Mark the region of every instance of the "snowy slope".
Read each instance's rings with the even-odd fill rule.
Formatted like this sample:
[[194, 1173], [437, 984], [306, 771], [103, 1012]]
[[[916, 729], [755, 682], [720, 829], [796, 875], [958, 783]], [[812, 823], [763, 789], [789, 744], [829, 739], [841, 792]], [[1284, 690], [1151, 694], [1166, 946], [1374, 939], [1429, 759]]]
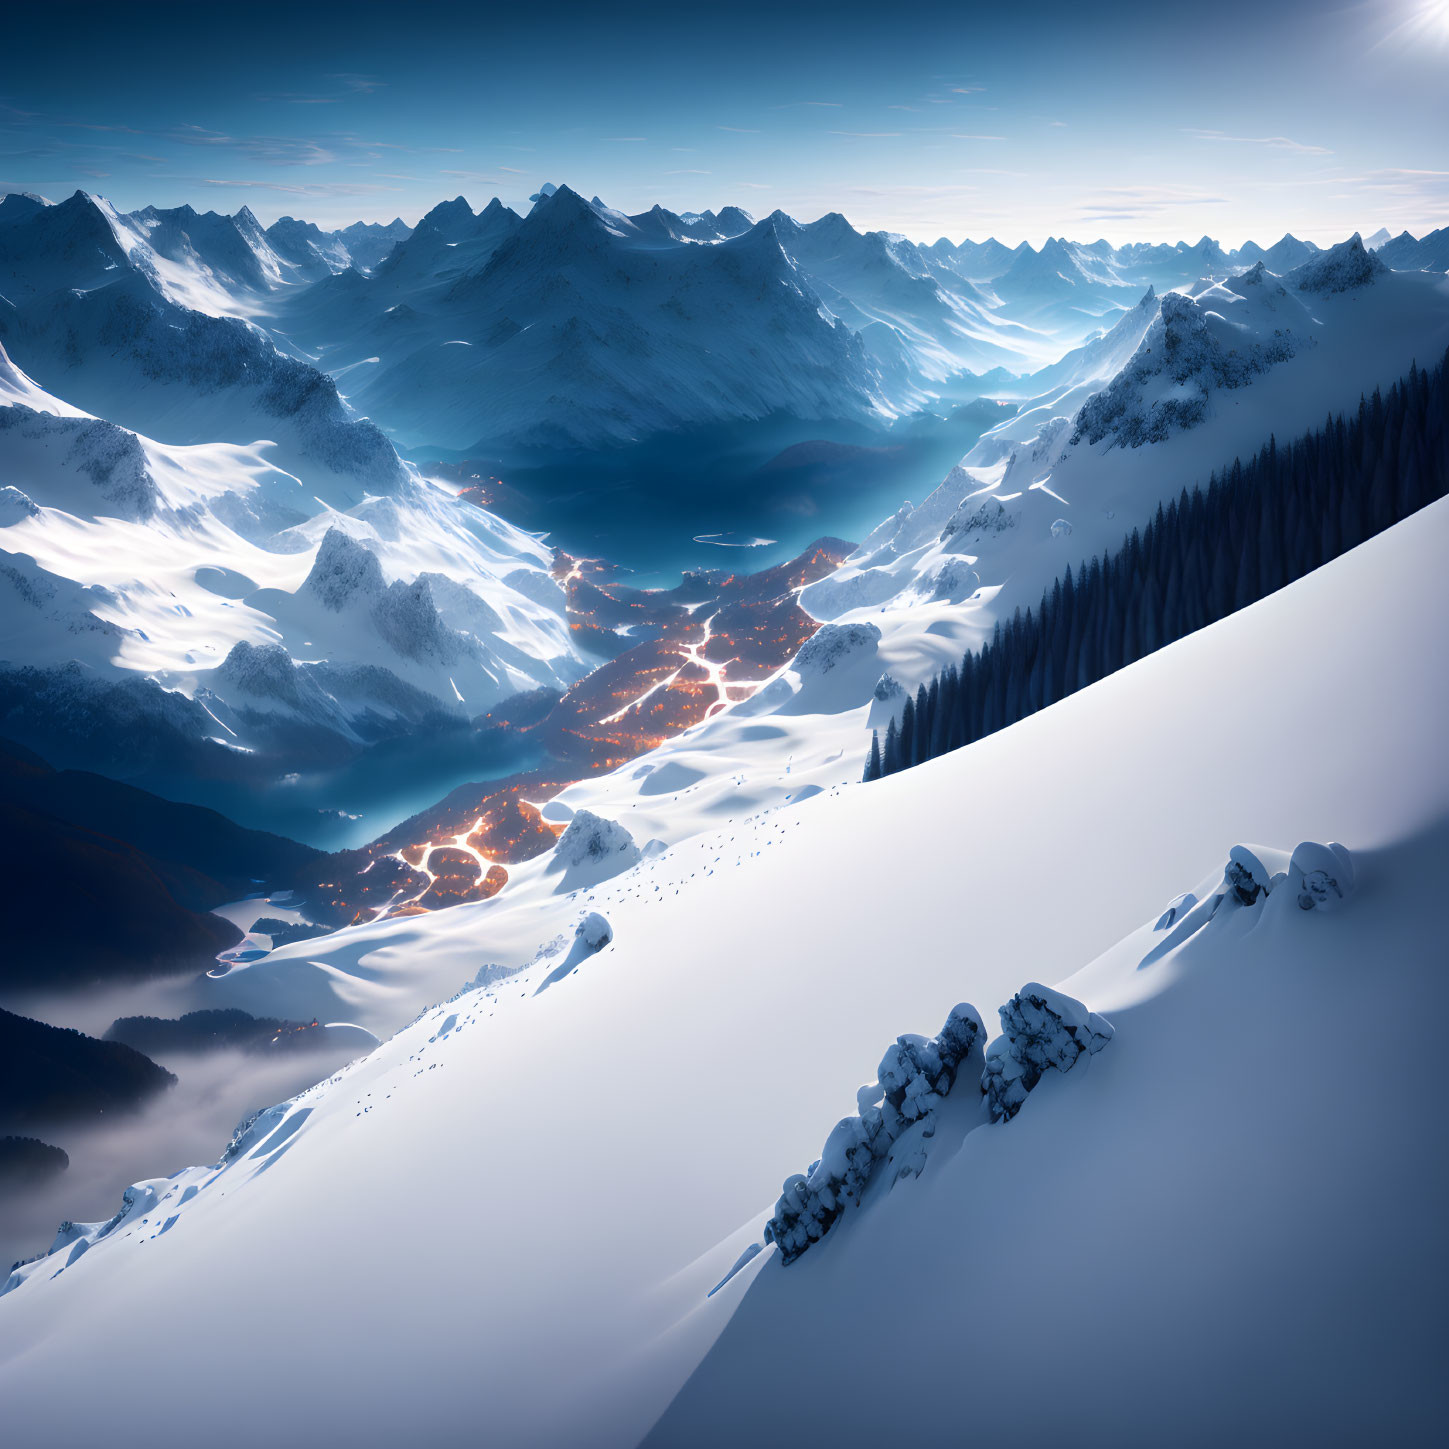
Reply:
[[[455, 987], [482, 971], [492, 985], [437, 1007], [365, 1059], [254, 1126], [225, 1165], [146, 1183], [107, 1236], [66, 1230], [55, 1255], [23, 1270], [0, 1304], [0, 1380], [10, 1424], [30, 1443], [149, 1442], [155, 1403], [220, 1443], [281, 1442], [458, 1442], [632, 1444], [680, 1445], [874, 1440], [910, 1418], [1024, 1441], [1122, 1445], [1351, 1442], [1426, 1435], [1444, 1406], [1436, 1365], [1446, 1346], [1430, 1297], [1409, 1289], [1443, 1276], [1443, 1164], [1422, 1145], [1442, 1137], [1449, 1100], [1435, 1042], [1449, 991], [1435, 965], [1437, 883], [1449, 861], [1449, 773], [1438, 745], [1446, 685], [1422, 665], [1449, 619], [1441, 562], [1449, 542], [1449, 507], [1441, 503], [1287, 590], [984, 742], [891, 779], [725, 825], [577, 895], [533, 887], [534, 941], [565, 935], [555, 953], [514, 978], [492, 969], [496, 941], [523, 934], [509, 896], [387, 926], [368, 960], [343, 932], [313, 954], [384, 993], [390, 956]], [[1061, 983], [1116, 1026], [1102, 1054], [1041, 1086], [1006, 1127], [977, 1126], [968, 1084], [947, 1100], [919, 1177], [880, 1191], [788, 1270], [768, 1250], [709, 1297], [759, 1231], [782, 1178], [805, 1165], [898, 1031], [935, 1031], [956, 1001], [974, 1002], [987, 1020], [1027, 980]], [[1299, 912], [1284, 897], [1233, 910], [1165, 953], [1153, 925], [1179, 892], [1212, 888], [1234, 843], [1342, 839], [1357, 860], [1358, 893], [1337, 913]], [[611, 943], [594, 927], [570, 953], [573, 924], [588, 910], [608, 918]], [[248, 1408], [216, 1415], [252, 1383]]]
[[1280, 280], [1260, 266], [1231, 279], [1145, 303], [1101, 342], [1104, 364], [1115, 363], [1135, 335], [1141, 339], [1116, 372], [1073, 412], [1070, 408], [1095, 381], [1092, 345], [1082, 351], [1079, 371], [1023, 406], [1023, 415], [987, 433], [934, 493], [880, 525], [838, 573], [810, 587], [801, 601], [820, 619], [849, 619], [855, 612], [946, 595], [966, 599], [979, 582], [993, 619], [1036, 602], [1042, 590], [1068, 566], [1112, 546], [1183, 488], [1206, 483], [1209, 472], [1255, 452], [1273, 434], [1287, 439], [1318, 426], [1330, 412], [1354, 411], [1361, 397], [1398, 380], [1414, 361], [1431, 366], [1449, 346], [1449, 282], [1430, 274], [1377, 272], [1355, 237], [1307, 265], [1304, 272]]
[[1058, 347], [1048, 336], [991, 308], [988, 298], [968, 282], [932, 266], [930, 257], [906, 238], [882, 232], [858, 233], [840, 213], [830, 213], [805, 226], [778, 210], [770, 218], [783, 247], [810, 280], [832, 312], [860, 333], [897, 401], [925, 401], [932, 385], [938, 387], [964, 368], [980, 371], [1003, 365], [1018, 368], [1055, 357]]
[[[284, 722], [321, 729], [353, 741], [366, 720], [472, 717], [508, 695], [542, 685], [564, 687], [584, 671], [565, 622], [563, 593], [550, 577], [551, 548], [391, 459], [398, 480], [380, 497], [358, 479], [313, 466], [295, 475], [279, 465], [271, 443], [168, 445], [91, 416], [41, 390], [0, 348], [0, 475], [9, 505], [0, 516], [0, 554], [10, 586], [0, 626], [0, 660], [6, 665], [60, 666], [81, 659], [99, 680], [149, 680], [201, 702], [205, 733], [230, 749], [259, 747]], [[345, 554], [367, 566], [366, 589], [346, 595], [319, 585]]]

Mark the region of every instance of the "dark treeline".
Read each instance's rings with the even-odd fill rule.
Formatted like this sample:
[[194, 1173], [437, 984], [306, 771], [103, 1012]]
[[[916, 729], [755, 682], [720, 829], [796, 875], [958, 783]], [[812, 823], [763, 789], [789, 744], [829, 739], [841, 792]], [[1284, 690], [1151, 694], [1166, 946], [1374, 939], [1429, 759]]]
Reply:
[[1449, 492], [1449, 386], [1446, 356], [1431, 373], [1415, 368], [1384, 397], [1377, 389], [1352, 418], [1330, 417], [1320, 429], [1283, 448], [1272, 441], [1245, 465], [1241, 461], [1156, 512], [1144, 531], [1134, 529], [1114, 553], [1085, 563], [1052, 584], [1035, 609], [1017, 610], [1009, 624], [998, 623], [991, 643], [921, 685], [881, 737], [874, 734], [864, 778], [876, 779], [982, 738], [1283, 587]]

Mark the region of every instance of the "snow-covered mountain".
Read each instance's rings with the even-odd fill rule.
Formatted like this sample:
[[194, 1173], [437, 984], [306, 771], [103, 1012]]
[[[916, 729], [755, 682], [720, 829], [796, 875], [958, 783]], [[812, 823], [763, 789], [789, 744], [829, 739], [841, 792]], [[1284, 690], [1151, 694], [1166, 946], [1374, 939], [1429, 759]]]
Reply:
[[811, 587], [803, 601], [818, 618], [844, 620], [888, 602], [970, 596], [979, 585], [991, 621], [1018, 604], [1025, 608], [1069, 564], [1118, 543], [1124, 531], [1144, 523], [1157, 504], [1206, 479], [1209, 470], [1256, 451], [1272, 433], [1286, 439], [1319, 425], [1326, 413], [1356, 409], [1360, 398], [1399, 379], [1415, 361], [1440, 359], [1449, 343], [1449, 280], [1429, 274], [1390, 271], [1354, 236], [1280, 279], [1261, 263], [1222, 282], [1204, 282], [1189, 291], [1147, 296], [1110, 333], [1041, 375], [1050, 385], [982, 439], [934, 493], [883, 523], [836, 574]]
[[[758, 224], [738, 208], [680, 215], [659, 206], [633, 216], [549, 184], [524, 218], [495, 199], [476, 214], [463, 196], [438, 204], [411, 230], [400, 220], [330, 230], [287, 216], [264, 230], [245, 207], [232, 217], [185, 207], [125, 214], [81, 192], [56, 207], [19, 194], [0, 209], [0, 294], [15, 306], [0, 322], [10, 352], [55, 391], [98, 413], [168, 441], [243, 440], [211, 420], [186, 437], [171, 429], [170, 390], [120, 399], [88, 379], [61, 379], [61, 368], [95, 372], [95, 350], [145, 330], [141, 311], [177, 306], [216, 319], [241, 319], [283, 354], [314, 362], [399, 445], [469, 451], [551, 450], [632, 441], [685, 428], [768, 418], [878, 428], [914, 409], [948, 410], [1007, 374], [1030, 375], [1114, 328], [1151, 286], [1158, 294], [1222, 280], [1258, 262], [1282, 276], [1319, 253], [1290, 234], [1266, 250], [1251, 242], [1231, 253], [1209, 238], [1169, 245], [1048, 240], [1041, 248], [942, 239], [928, 248], [883, 232], [859, 232], [836, 212], [804, 225], [780, 211]], [[205, 355], [248, 350], [246, 342], [192, 321], [187, 368], [209, 392], [224, 384]], [[1398, 270], [1443, 270], [1438, 232], [1416, 242], [1409, 234], [1381, 242], [1382, 261]], [[152, 344], [137, 353], [152, 380], [176, 381]], [[180, 325], [157, 312], [156, 327]]]
[[903, 237], [882, 232], [858, 233], [840, 213], [832, 213], [804, 226], [779, 210], [770, 217], [783, 247], [806, 275], [831, 311], [859, 333], [892, 396], [922, 403], [965, 368], [978, 372], [1054, 354], [1054, 343], [1033, 328], [993, 310], [993, 300], [968, 281], [935, 264], [930, 254]]
[[[1296, 585], [991, 739], [875, 785], [827, 791], [772, 811], [671, 785], [694, 830], [662, 853], [579, 849], [575, 877], [536, 861], [510, 895], [312, 943], [299, 989], [324, 983], [400, 1027], [416, 995], [385, 1003], [410, 968], [440, 1002], [353, 1066], [241, 1127], [216, 1164], [138, 1183], [109, 1222], [62, 1225], [51, 1254], [16, 1270], [0, 1307], [0, 1373], [10, 1426], [35, 1439], [140, 1443], [156, 1401], [224, 1445], [256, 1437], [251, 1420], [211, 1411], [281, 1353], [305, 1355], [307, 1374], [268, 1377], [265, 1413], [294, 1439], [445, 1441], [485, 1421], [502, 1442], [681, 1445], [875, 1438], [898, 1429], [904, 1392], [923, 1421], [1019, 1435], [1022, 1345], [1030, 1345], [1033, 1432], [1086, 1444], [1219, 1443], [1240, 1434], [1244, 1412], [1273, 1442], [1323, 1442], [1384, 1421], [1427, 1436], [1443, 1407], [1436, 1369], [1444, 1343], [1429, 1299], [1404, 1291], [1445, 1271], [1433, 1154], [1449, 1105], [1433, 1045], [1444, 1000], [1434, 889], [1449, 862], [1449, 781], [1437, 737], [1448, 700], [1440, 672], [1421, 667], [1449, 620], [1441, 560], [1449, 543], [1449, 505], [1440, 503]], [[889, 1109], [891, 1143], [816, 1244], [788, 1267], [761, 1235], [843, 1113]], [[964, 1054], [919, 1085], [896, 1078], [949, 1016]], [[1373, 1061], [1373, 1092], [1344, 1063], [1344, 1041]], [[1021, 781], [1050, 806], [1051, 830], [1022, 808]], [[385, 1301], [358, 1262], [395, 1264]], [[989, 1119], [992, 1100], [1020, 1107], [1004, 1124]], [[840, 1385], [865, 1344], [871, 1368]], [[159, 1327], [133, 1331], [142, 1299]], [[1198, 761], [1211, 788], [1180, 783]], [[1015, 1087], [982, 1100], [982, 1078]]]
[[1376, 249], [1376, 253], [1385, 264], [1397, 270], [1424, 270], [1443, 273], [1449, 270], [1449, 226], [1428, 233], [1418, 240], [1406, 231], [1381, 243]]
[[1049, 239], [1038, 252], [1028, 246], [1017, 253], [1008, 268], [990, 283], [991, 289], [1013, 313], [1069, 338], [1078, 336], [1099, 319], [1113, 319], [1141, 289], [1139, 283], [1122, 281], [1108, 264], [1061, 239]]
[[316, 280], [353, 267], [365, 272], [372, 270], [390, 254], [394, 247], [408, 238], [412, 231], [399, 217], [388, 223], [354, 223], [342, 229], [324, 232], [314, 224], [284, 215], [265, 232], [266, 239], [276, 253], [295, 269], [299, 276], [308, 280]]
[[[464, 229], [485, 256], [476, 266], [439, 272], [438, 258], [466, 244], [439, 224], [422, 225], [369, 280], [348, 278], [338, 293], [355, 328], [348, 341], [321, 354], [325, 366], [344, 369], [348, 398], [385, 424], [399, 443], [466, 449], [482, 442], [566, 446], [628, 439], [689, 424], [765, 417], [778, 411], [806, 419], [863, 418], [884, 412], [860, 339], [827, 313], [768, 222], [712, 245], [676, 241], [595, 207], [564, 186], [545, 198], [517, 226], [503, 207], [474, 219], [450, 212], [445, 220]], [[418, 287], [400, 304], [393, 273], [407, 271], [426, 250]], [[308, 312], [298, 316], [299, 335], [322, 345], [321, 329], [339, 324]]]
[[[286, 771], [291, 760], [337, 757], [381, 736], [471, 719], [506, 696], [541, 686], [566, 687], [584, 670], [564, 619], [564, 596], [548, 573], [553, 550], [402, 464], [374, 429], [371, 452], [317, 464], [306, 456], [292, 473], [274, 442], [168, 444], [85, 412], [43, 390], [0, 349], [0, 577], [6, 604], [0, 616], [0, 728], [67, 759], [127, 771], [194, 766], [201, 775]], [[344, 438], [353, 427], [327, 380], [245, 332], [252, 353], [309, 378], [334, 411], [322, 421]], [[192, 326], [242, 326], [183, 312]], [[118, 397], [136, 372], [115, 368]]]

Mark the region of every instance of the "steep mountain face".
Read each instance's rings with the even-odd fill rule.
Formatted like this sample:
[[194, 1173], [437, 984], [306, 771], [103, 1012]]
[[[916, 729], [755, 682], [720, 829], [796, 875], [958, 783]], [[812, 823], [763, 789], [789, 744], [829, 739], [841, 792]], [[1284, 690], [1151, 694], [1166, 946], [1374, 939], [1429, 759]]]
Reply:
[[1356, 233], [1352, 238], [1311, 259], [1289, 273], [1285, 280], [1286, 284], [1307, 295], [1330, 295], [1365, 288], [1390, 270], [1379, 257], [1365, 249], [1360, 236]]
[[1379, 244], [1376, 256], [1388, 266], [1396, 270], [1424, 270], [1436, 272], [1449, 271], [1449, 226], [1428, 233], [1419, 240], [1406, 231]]
[[[736, 206], [726, 206], [717, 213], [709, 209], [701, 213], [673, 214], [656, 205], [648, 215], [663, 214], [659, 217], [677, 239], [687, 238], [699, 241], [725, 240], [743, 233], [755, 225], [755, 218], [748, 212]], [[642, 215], [632, 218], [637, 223], [642, 223]]]
[[284, 215], [266, 231], [267, 240], [279, 256], [296, 269], [299, 275], [308, 280], [315, 280], [346, 269], [350, 264], [350, 255], [344, 243], [335, 235], [322, 232], [315, 224]]
[[1013, 256], [1008, 267], [989, 283], [990, 291], [1009, 314], [1054, 335], [1058, 344], [1052, 350], [1059, 356], [1064, 347], [1084, 340], [1092, 331], [1111, 324], [1141, 293], [1144, 275], [1153, 269], [1136, 268], [1128, 281], [1114, 263], [1060, 238], [1049, 238], [1039, 252], [1025, 243]]
[[210, 212], [199, 214], [190, 206], [162, 210], [152, 207], [126, 215], [125, 221], [143, 234], [146, 242], [155, 253], [183, 267], [207, 272], [227, 290], [263, 292], [282, 280], [282, 265], [248, 209], [232, 217]]
[[942, 385], [964, 368], [979, 370], [1043, 354], [1050, 347], [1039, 333], [993, 313], [984, 295], [963, 278], [939, 267], [928, 254], [905, 238], [881, 232], [859, 233], [837, 212], [803, 226], [778, 210], [770, 217], [783, 246], [837, 317], [860, 333], [885, 382], [903, 402], [924, 402], [926, 384]]
[[[872, 618], [884, 603], [921, 610], [947, 599], [976, 605], [966, 616], [951, 615], [960, 640], [981, 640], [1017, 606], [1030, 607], [1067, 565], [1119, 545], [1125, 530], [1145, 524], [1157, 504], [1207, 480], [1208, 472], [1255, 453], [1273, 433], [1284, 439], [1320, 426], [1326, 413], [1356, 411], [1360, 399], [1399, 380], [1419, 358], [1439, 359], [1449, 345], [1449, 283], [1428, 274], [1388, 272], [1351, 237], [1290, 278], [1278, 279], [1261, 263], [1234, 278], [1143, 301], [1111, 333], [1045, 374], [1053, 385], [982, 439], [934, 492], [881, 524], [837, 573], [808, 588], [801, 601], [818, 619]], [[889, 628], [882, 650], [894, 651]]]
[[943, 237], [926, 250], [937, 264], [947, 267], [968, 281], [983, 282], [999, 276], [1011, 266], [1014, 257], [1022, 252], [1028, 244], [1023, 243], [1014, 250], [1007, 247], [993, 237], [978, 243], [966, 238], [958, 247]]
[[1076, 292], [1081, 295], [1091, 284], [1091, 280], [1063, 241], [1050, 237], [1039, 252], [1027, 246], [1017, 254], [1008, 268], [993, 280], [993, 289], [1008, 298], [1034, 301]]
[[132, 1110], [157, 1093], [175, 1084], [176, 1078], [141, 1053], [118, 1042], [99, 1041], [72, 1030], [59, 1029], [0, 1009], [0, 1132], [22, 1131]]
[[[26, 300], [67, 288], [88, 290], [114, 280], [114, 273], [129, 268], [129, 259], [107, 212], [79, 190], [66, 201], [53, 206], [32, 205], [22, 196], [19, 216], [0, 229], [0, 293], [14, 306], [23, 305]], [[17, 198], [9, 197], [7, 207]]]
[[374, 285], [364, 294], [371, 297], [405, 298], [414, 303], [436, 296], [468, 273], [486, 264], [498, 247], [518, 230], [522, 219], [495, 198], [476, 216], [461, 196], [435, 208], [378, 264]]
[[[196, 218], [193, 212], [153, 213], [149, 227], [163, 249], [135, 242], [128, 225], [108, 207], [80, 193], [65, 203], [42, 210], [0, 232], [0, 286], [15, 305], [0, 310], [0, 342], [16, 363], [89, 412], [173, 443], [275, 439], [279, 460], [296, 472], [313, 465], [381, 491], [397, 486], [405, 475], [392, 449], [374, 425], [350, 417], [331, 379], [303, 361], [281, 354], [260, 330], [236, 316], [212, 314], [175, 298], [193, 298], [203, 285], [222, 296], [223, 255], [235, 271], [246, 270], [240, 257], [252, 258], [231, 218]], [[182, 220], [212, 242], [207, 260], [178, 228]]]
[[267, 872], [276, 880], [304, 866], [315, 853], [281, 838], [242, 829], [209, 811], [179, 805], [89, 773], [51, 770], [38, 756], [0, 739], [0, 813], [5, 840], [20, 844], [7, 878], [25, 907], [11, 923], [0, 983], [7, 991], [61, 988], [208, 967], [217, 953], [242, 938], [232, 924], [207, 912], [249, 890]]
[[[850, 330], [824, 315], [820, 301], [786, 255], [769, 223], [716, 245], [660, 244], [615, 224], [566, 187], [541, 201], [481, 265], [454, 280], [425, 326], [408, 317], [402, 349], [348, 375], [349, 398], [383, 420], [401, 443], [466, 448], [488, 441], [530, 446], [567, 446], [623, 440], [688, 424], [789, 413], [800, 418], [860, 418], [880, 409], [864, 350]], [[375, 279], [382, 285], [417, 235]], [[425, 313], [425, 298], [408, 304]]]
[[1204, 420], [1210, 396], [1215, 390], [1239, 388], [1312, 341], [1313, 321], [1305, 306], [1259, 265], [1225, 284], [1211, 286], [1196, 297], [1170, 292], [1160, 299], [1158, 314], [1132, 359], [1104, 390], [1088, 400], [1078, 415], [1072, 441], [1099, 442], [1110, 435], [1118, 445], [1132, 447], [1163, 440]]
[[1015, 446], [1029, 442], [1035, 447], [1064, 433], [1086, 400], [1112, 381], [1138, 350], [1148, 329], [1158, 317], [1163, 303], [1150, 285], [1134, 307], [1123, 313], [1110, 330], [1066, 354], [1059, 361], [1028, 376], [1017, 385], [1026, 394], [1015, 415], [993, 427], [972, 457], [981, 464], [1008, 456]]
[[1233, 260], [1242, 265], [1253, 265], [1261, 261], [1271, 272], [1282, 275], [1307, 262], [1321, 250], [1314, 243], [1303, 241], [1288, 233], [1276, 243], [1265, 249], [1250, 240], [1235, 253]]
[[[0, 539], [0, 588], [8, 602], [0, 629], [0, 715], [10, 732], [66, 760], [165, 781], [177, 772], [196, 779], [269, 778], [310, 762], [345, 759], [379, 738], [461, 724], [503, 697], [542, 685], [565, 687], [583, 670], [564, 618], [563, 596], [547, 573], [551, 550], [451, 492], [422, 482], [371, 426], [348, 421], [329, 379], [274, 352], [239, 322], [180, 313], [190, 334], [240, 336], [272, 370], [266, 386], [226, 347], [202, 354], [238, 384], [215, 392], [176, 390], [185, 425], [203, 432], [206, 418], [245, 391], [286, 401], [289, 376], [309, 386], [292, 415], [298, 444], [362, 432], [371, 450], [295, 450], [297, 474], [276, 466], [276, 444], [166, 444], [87, 414], [45, 392], [0, 350], [0, 461], [9, 480]], [[306, 585], [347, 549], [371, 568], [377, 595], [363, 608], [331, 607]], [[114, 380], [145, 392], [136, 351]]]
[[[325, 232], [312, 223], [284, 215], [265, 232], [265, 241], [301, 280], [316, 281], [352, 267], [369, 273], [401, 242], [407, 239], [412, 230], [398, 217], [388, 224], [357, 222], [339, 230]], [[250, 216], [246, 211], [237, 216], [239, 224], [243, 215]]]
[[334, 234], [346, 245], [352, 264], [363, 271], [372, 271], [391, 251], [400, 242], [410, 236], [413, 229], [398, 217], [387, 223], [353, 223]]
[[20, 220], [27, 220], [49, 205], [45, 199], [31, 193], [11, 193], [0, 198], [0, 227], [8, 226]]

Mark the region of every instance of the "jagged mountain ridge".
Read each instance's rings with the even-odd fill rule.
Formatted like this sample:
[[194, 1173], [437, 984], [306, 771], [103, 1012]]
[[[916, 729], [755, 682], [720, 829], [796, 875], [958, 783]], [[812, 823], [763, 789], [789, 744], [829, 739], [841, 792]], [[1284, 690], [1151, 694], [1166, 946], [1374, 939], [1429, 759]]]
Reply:
[[[357, 365], [347, 376], [349, 398], [371, 414], [385, 419], [401, 442], [466, 448], [486, 439], [533, 445], [573, 445], [621, 440], [694, 423], [765, 416], [781, 410], [803, 418], [859, 417], [884, 412], [858, 339], [830, 316], [785, 253], [769, 223], [709, 246], [659, 236], [596, 209], [565, 186], [544, 199], [471, 270], [438, 277], [408, 305], [416, 313], [437, 306], [426, 324], [404, 319], [402, 346], [372, 363], [355, 354], [380, 344], [380, 321], [337, 355], [342, 366]], [[369, 282], [350, 284], [349, 314], [377, 319], [390, 307], [392, 260]], [[416, 237], [394, 254], [398, 266]], [[388, 307], [368, 309], [374, 295]]]

